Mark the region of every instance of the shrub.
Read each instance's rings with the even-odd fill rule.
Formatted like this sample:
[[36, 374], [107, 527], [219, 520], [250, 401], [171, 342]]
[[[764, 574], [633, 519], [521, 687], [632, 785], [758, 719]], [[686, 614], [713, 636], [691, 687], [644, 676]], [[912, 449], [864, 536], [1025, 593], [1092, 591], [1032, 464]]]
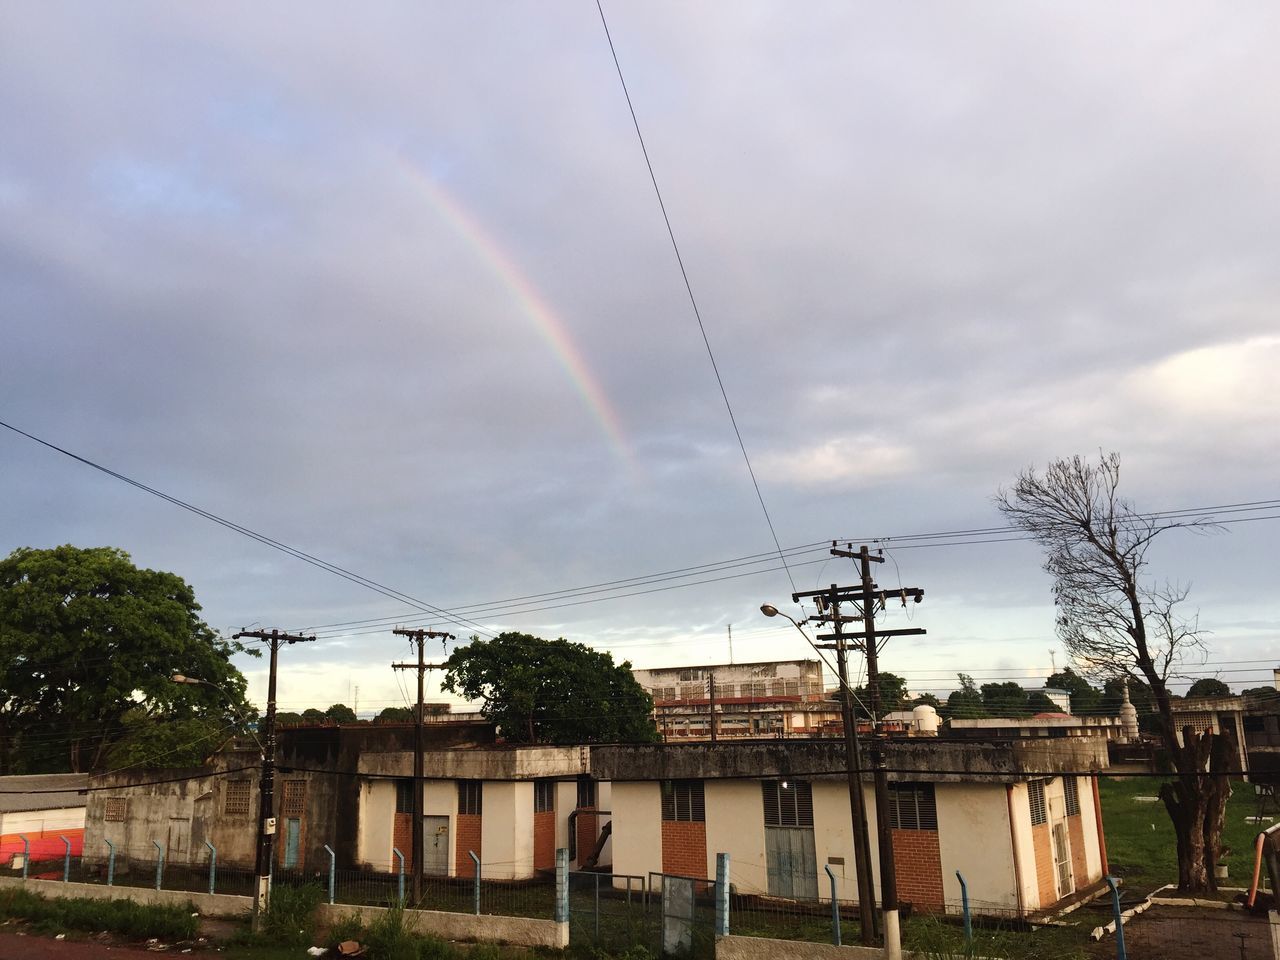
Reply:
[[192, 906], [139, 904], [131, 900], [59, 899], [46, 899], [29, 891], [18, 888], [0, 891], [0, 916], [30, 921], [38, 930], [50, 932], [76, 930], [92, 932], [107, 931], [135, 940], [155, 938], [168, 941], [187, 940], [196, 936], [198, 919]]
[[262, 938], [267, 942], [296, 946], [310, 946], [315, 940], [315, 912], [326, 894], [319, 886], [311, 884], [300, 886], [274, 886], [271, 892], [269, 903], [262, 930]]

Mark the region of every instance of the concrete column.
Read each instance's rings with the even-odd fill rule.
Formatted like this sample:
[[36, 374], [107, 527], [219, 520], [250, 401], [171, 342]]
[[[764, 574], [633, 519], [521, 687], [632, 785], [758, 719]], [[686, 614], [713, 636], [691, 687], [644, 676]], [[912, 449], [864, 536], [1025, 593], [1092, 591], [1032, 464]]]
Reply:
[[726, 936], [729, 932], [729, 915], [730, 855], [726, 853], [716, 853], [716, 905], [715, 932], [717, 936]]

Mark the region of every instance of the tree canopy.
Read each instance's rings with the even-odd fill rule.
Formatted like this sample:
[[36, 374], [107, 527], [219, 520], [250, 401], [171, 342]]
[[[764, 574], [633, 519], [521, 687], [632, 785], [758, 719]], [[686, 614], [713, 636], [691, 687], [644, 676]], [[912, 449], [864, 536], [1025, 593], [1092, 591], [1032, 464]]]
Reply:
[[[880, 715], [903, 709], [907, 702], [907, 683], [903, 678], [890, 672], [880, 672], [877, 685], [879, 696]], [[860, 717], [868, 717], [871, 702], [869, 687], [859, 685], [854, 691], [856, 699], [854, 704], [856, 715]]]
[[[47, 549], [19, 548], [0, 562], [0, 773], [85, 771], [110, 765], [182, 765], [199, 761], [228, 737], [253, 713], [244, 698], [245, 680], [230, 658], [244, 647], [219, 637], [201, 618], [192, 588], [175, 574], [136, 567], [126, 552], [111, 547], [79, 548], [70, 545]], [[177, 684], [170, 678], [177, 673], [207, 681], [201, 684]]]
[[1187, 693], [1187, 697], [1224, 697], [1232, 695], [1229, 686], [1220, 679], [1206, 677], [1198, 679], [1192, 684]]
[[972, 676], [963, 673], [958, 675], [960, 685], [959, 689], [951, 692], [946, 701], [945, 714], [948, 718], [959, 719], [979, 719], [988, 716], [983, 701], [983, 696]]
[[650, 742], [659, 739], [652, 717], [652, 698], [634, 679], [629, 662], [615, 664], [611, 655], [565, 639], [549, 640], [509, 631], [487, 641], [474, 637], [469, 644], [456, 649], [446, 662], [442, 689], [481, 702], [483, 716], [497, 724], [506, 741], [518, 743]]
[[1071, 697], [1071, 710], [1073, 714], [1085, 716], [1097, 714], [1101, 706], [1103, 692], [1090, 684], [1088, 680], [1075, 672], [1070, 666], [1061, 671], [1054, 673], [1044, 683], [1045, 689], [1057, 689], [1066, 691]]

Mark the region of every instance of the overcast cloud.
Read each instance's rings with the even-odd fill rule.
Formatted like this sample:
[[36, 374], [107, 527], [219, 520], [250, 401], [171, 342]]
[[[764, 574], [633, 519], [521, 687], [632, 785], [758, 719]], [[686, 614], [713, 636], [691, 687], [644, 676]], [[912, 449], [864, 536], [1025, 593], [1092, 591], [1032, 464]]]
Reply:
[[[184, 5], [29, 3], [0, 10], [0, 418], [303, 550], [442, 607], [498, 600], [765, 552], [773, 548], [681, 281], [594, 4]], [[936, 4], [606, 4], [605, 10], [723, 378], [782, 545], [1000, 525], [989, 497], [1026, 465], [1102, 448], [1123, 453], [1128, 496], [1152, 510], [1278, 497], [1280, 153], [1278, 19], [1272, 4]], [[0, 547], [113, 544], [191, 581], [214, 626], [302, 627], [416, 612], [148, 497], [5, 431], [0, 437]], [[938, 689], [960, 668], [1002, 676], [1045, 673], [1053, 645], [1051, 597], [1032, 544], [896, 550], [882, 577], [927, 589], [912, 617], [930, 636], [890, 647], [884, 666]], [[803, 640], [758, 616], [758, 603], [789, 598], [787, 576], [774, 573], [482, 622], [594, 643], [644, 666], [724, 660], [732, 622], [738, 659], [804, 656]], [[1190, 582], [1215, 661], [1236, 688], [1266, 680], [1277, 646], [1276, 521], [1238, 524], [1210, 537], [1171, 535], [1153, 557], [1158, 574]], [[388, 663], [403, 651], [394, 637], [357, 630], [290, 653], [282, 701], [326, 706], [360, 683], [362, 708], [401, 700]], [[851, 578], [847, 560], [796, 567], [798, 589]]]

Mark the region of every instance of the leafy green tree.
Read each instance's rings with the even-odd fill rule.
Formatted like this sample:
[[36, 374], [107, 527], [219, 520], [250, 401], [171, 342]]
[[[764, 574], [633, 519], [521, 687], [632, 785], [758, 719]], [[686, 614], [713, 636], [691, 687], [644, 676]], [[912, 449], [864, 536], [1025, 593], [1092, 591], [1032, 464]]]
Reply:
[[446, 662], [442, 689], [481, 702], [483, 716], [497, 724], [505, 740], [515, 743], [652, 742], [659, 738], [652, 717], [652, 699], [635, 680], [629, 663], [615, 664], [611, 655], [563, 639], [549, 640], [509, 631], [487, 641], [474, 637], [469, 644], [456, 649]]
[[[68, 545], [49, 549], [19, 548], [0, 562], [0, 773], [92, 770], [102, 767], [110, 755], [135, 757], [160, 756], [159, 764], [187, 749], [211, 752], [217, 745], [217, 731], [229, 734], [254, 712], [245, 701], [245, 680], [230, 658], [244, 647], [219, 637], [198, 615], [200, 609], [191, 587], [175, 574], [136, 567], [124, 551], [107, 547], [83, 549]], [[176, 672], [208, 682], [194, 685], [174, 683], [171, 678]]]
[[325, 712], [315, 708], [307, 708], [302, 712], [301, 717], [302, 722], [308, 724], [321, 724], [326, 722], [328, 718]]
[[1200, 697], [1223, 697], [1232, 695], [1229, 686], [1220, 679], [1205, 677], [1196, 680], [1189, 689], [1187, 694], [1187, 698]]
[[1241, 696], [1250, 701], [1250, 706], [1264, 706], [1268, 707], [1280, 702], [1280, 690], [1273, 686], [1261, 686], [1263, 687], [1248, 688], [1242, 691]]
[[1029, 715], [1033, 715], [1041, 713], [1059, 713], [1063, 712], [1061, 707], [1041, 691], [1031, 691], [1027, 699], [1026, 710]]
[[1071, 697], [1071, 713], [1083, 716], [1097, 714], [1102, 701], [1102, 692], [1093, 686], [1083, 677], [1077, 674], [1072, 668], [1068, 667], [1061, 671], [1053, 674], [1045, 681], [1045, 688], [1065, 690]]
[[[880, 712], [882, 717], [885, 713], [901, 710], [907, 701], [907, 685], [904, 679], [890, 672], [884, 672], [879, 675], [878, 682]], [[870, 702], [870, 692], [868, 686], [855, 687], [855, 710], [858, 716], [864, 717], [869, 716]]]
[[941, 713], [944, 708], [944, 704], [933, 693], [925, 693], [918, 696], [911, 701], [910, 706], [913, 707], [924, 705], [930, 706]]
[[1014, 680], [996, 683], [986, 683], [981, 686], [982, 703], [989, 716], [1004, 717], [1020, 717], [1028, 715], [1028, 692]]
[[331, 722], [342, 724], [352, 724], [358, 722], [358, 718], [353, 709], [346, 705], [339, 703], [335, 703], [324, 711], [324, 718]]
[[983, 697], [974, 680], [971, 676], [961, 673], [958, 677], [960, 684], [960, 688], [950, 693], [948, 697], [945, 709], [945, 714], [948, 718], [957, 719], [979, 719], [988, 716], [983, 703]]
[[376, 715], [376, 720], [384, 722], [408, 722], [413, 720], [413, 710], [409, 707], [387, 706]]
[[299, 725], [305, 722], [303, 716], [298, 713], [290, 711], [278, 711], [275, 716], [275, 721], [277, 725], [286, 726], [294, 726]]

